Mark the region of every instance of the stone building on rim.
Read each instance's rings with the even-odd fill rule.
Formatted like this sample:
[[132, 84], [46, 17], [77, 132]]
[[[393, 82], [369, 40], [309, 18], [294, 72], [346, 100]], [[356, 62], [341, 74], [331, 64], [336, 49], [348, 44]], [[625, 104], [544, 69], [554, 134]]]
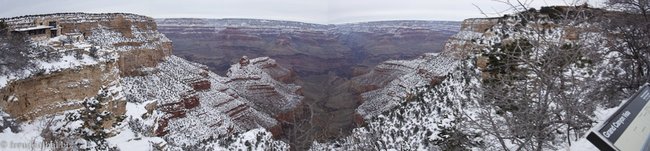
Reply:
[[61, 27], [58, 23], [58, 20], [52, 19], [36, 19], [32, 25], [33, 26], [21, 27], [16, 27], [18, 28], [11, 29], [11, 33], [21, 33], [29, 36], [30, 38], [35, 39], [45, 39], [55, 37], [61, 35]]

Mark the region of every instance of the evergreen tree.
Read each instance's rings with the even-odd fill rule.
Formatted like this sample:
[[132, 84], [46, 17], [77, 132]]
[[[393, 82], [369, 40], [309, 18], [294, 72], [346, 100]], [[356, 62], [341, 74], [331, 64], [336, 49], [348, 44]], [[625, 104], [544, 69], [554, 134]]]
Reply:
[[112, 118], [112, 113], [107, 111], [104, 107], [105, 104], [110, 101], [111, 95], [109, 91], [103, 86], [96, 97], [84, 99], [83, 106], [77, 113], [67, 115], [66, 120], [70, 123], [74, 123], [74, 121], [82, 121], [81, 127], [72, 130], [66, 129], [56, 130], [60, 133], [67, 133], [72, 131], [72, 134], [62, 134], [65, 136], [83, 140], [80, 144], [77, 140], [76, 146], [78, 150], [109, 150], [111, 149], [106, 139], [109, 135], [108, 131], [105, 127]]

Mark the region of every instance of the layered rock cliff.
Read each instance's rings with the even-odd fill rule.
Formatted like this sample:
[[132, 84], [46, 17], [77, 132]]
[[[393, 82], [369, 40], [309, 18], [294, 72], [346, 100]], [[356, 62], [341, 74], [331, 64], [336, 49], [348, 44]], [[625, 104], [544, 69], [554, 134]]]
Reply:
[[[264, 128], [271, 132], [263, 132], [276, 137], [282, 136], [287, 124], [305, 116], [300, 87], [289, 83], [295, 80], [295, 73], [277, 64], [272, 58], [243, 59], [229, 71], [228, 77], [222, 77], [208, 70], [207, 66], [187, 61], [171, 54], [171, 41], [157, 31], [156, 23], [149, 17], [130, 14], [103, 14], [63, 13], [55, 14], [25, 16], [1, 19], [9, 25], [11, 37], [25, 36], [29, 47], [19, 51], [26, 53], [29, 63], [1, 77], [0, 95], [4, 100], [0, 105], [3, 122], [16, 120], [16, 131], [1, 133], [2, 137], [21, 135], [24, 142], [40, 140], [59, 143], [78, 149], [99, 149], [112, 146], [124, 149], [134, 142], [143, 146], [168, 150], [194, 148], [215, 147], [235, 142], [224, 142], [226, 138], [258, 128]], [[82, 128], [90, 126], [94, 120], [85, 118], [87, 113], [101, 117], [95, 119], [103, 121], [104, 117], [110, 116], [112, 120], [103, 123], [104, 127], [91, 132], [85, 132]], [[40, 32], [23, 32], [42, 28], [51, 32], [45, 35]], [[86, 141], [76, 144], [77, 139]], [[282, 148], [284, 143], [278, 143], [278, 147]], [[9, 128], [2, 124], [1, 129]], [[95, 112], [98, 107], [101, 111]]]
[[[266, 128], [277, 136], [282, 135], [282, 122], [288, 122], [283, 116], [292, 116], [303, 113], [296, 111], [302, 102], [302, 97], [294, 92], [300, 87], [292, 85], [285, 85], [274, 79], [270, 72], [279, 73], [283, 71], [270, 69], [273, 64], [274, 60], [267, 58], [258, 58], [247, 60], [242, 64], [234, 65], [230, 70], [228, 77], [222, 77], [212, 72], [208, 71], [204, 65], [196, 64], [174, 56], [170, 56], [156, 67], [149, 70], [142, 76], [123, 78], [122, 83], [125, 87], [125, 93], [128, 101], [138, 104], [155, 104], [156, 110], [143, 114], [155, 118], [153, 127], [156, 135], [165, 139], [169, 149], [188, 147], [200, 148], [238, 133], [244, 132], [256, 128]], [[142, 119], [148, 121], [152, 118]]]
[[244, 19], [158, 19], [160, 31], [175, 41], [175, 54], [189, 60], [208, 65], [213, 72], [224, 73], [230, 64], [241, 56], [260, 57], [270, 57], [275, 59], [281, 64], [295, 70], [299, 74], [303, 75], [324, 74], [331, 71], [342, 77], [351, 77], [355, 69], [360, 72], [381, 62], [387, 59], [412, 58], [426, 52], [437, 52], [447, 38], [455, 32], [458, 26], [457, 22], [431, 21], [392, 21], [334, 25], [326, 25], [284, 21]]
[[135, 75], [139, 67], [153, 67], [165, 57], [171, 55], [172, 46], [170, 40], [157, 31], [157, 26], [152, 18], [144, 16], [129, 14], [95, 14], [73, 13], [62, 13], [58, 14], [39, 15], [25, 16], [3, 19], [9, 25], [15, 29], [27, 28], [37, 26], [43, 26], [42, 22], [55, 22], [61, 35], [70, 34], [82, 34], [88, 42], [96, 46], [109, 48], [118, 51], [120, 57], [118, 63], [121, 74], [126, 76]]
[[[448, 39], [441, 53], [432, 53], [424, 54], [419, 58], [411, 60], [396, 60], [383, 62], [366, 74], [353, 78], [354, 84], [360, 91], [363, 103], [356, 110], [360, 117], [367, 119], [374, 117], [382, 113], [398, 106], [406, 100], [412, 99], [416, 94], [415, 89], [430, 86], [435, 86], [445, 79], [447, 73], [457, 67], [458, 61], [466, 58], [474, 50], [485, 48], [488, 46], [477, 45], [476, 41], [480, 39], [488, 30], [498, 23], [499, 18], [477, 18], [475, 19], [467, 19], [463, 21], [459, 32]], [[357, 119], [356, 123], [363, 123]]]
[[363, 75], [371, 71], [374, 66], [388, 59], [406, 59], [415, 58], [426, 52], [439, 52], [445, 40], [457, 31], [460, 24], [456, 22], [434, 21], [387, 21], [332, 25], [325, 25], [285, 21], [245, 19], [207, 19], [173, 18], [171, 19], [158, 19], [160, 30], [174, 41], [175, 54], [186, 59], [205, 64], [214, 72], [225, 75], [230, 64], [238, 61], [239, 56], [268, 57], [275, 59], [279, 65], [284, 66], [294, 72], [291, 76], [294, 83], [303, 87], [300, 91], [305, 95], [305, 101], [314, 115], [310, 118], [309, 126], [304, 126], [304, 132], [293, 137], [310, 138], [301, 140], [310, 143], [312, 138], [323, 140], [347, 134], [354, 125], [355, 110], [361, 103], [363, 98], [361, 93], [376, 89], [386, 84], [365, 84], [369, 81], [385, 79], [376, 83], [388, 82], [388, 78], [380, 77], [363, 80], [356, 82], [350, 81], [353, 77]]
[[[454, 29], [438, 28], [439, 23], [423, 22], [386, 22], [334, 25], [321, 25], [278, 21], [229, 19], [225, 20], [179, 19], [159, 20], [169, 31], [183, 41], [180, 48], [189, 49], [193, 46], [218, 49], [193, 50], [187, 58], [219, 62], [227, 59], [228, 68], [215, 69], [215, 64], [202, 65], [171, 55], [171, 42], [156, 30], [156, 25], [151, 18], [129, 14], [84, 14], [78, 13], [29, 16], [6, 19], [12, 28], [28, 30], [42, 20], [57, 20], [56, 29], [64, 36], [30, 41], [36, 53], [28, 56], [32, 65], [2, 76], [0, 94], [5, 101], [0, 103], [3, 129], [8, 118], [18, 118], [18, 128], [0, 133], [0, 137], [23, 136], [31, 141], [59, 142], [61, 138], [70, 138], [69, 133], [89, 131], [68, 131], [72, 128], [88, 125], [87, 118], [80, 121], [74, 112], [87, 113], [95, 109], [94, 102], [110, 98], [102, 103], [116, 116], [104, 133], [93, 132], [90, 138], [102, 137], [112, 146], [127, 150], [134, 146], [144, 146], [148, 149], [173, 150], [230, 150], [247, 148], [287, 150], [287, 143], [272, 140], [272, 136], [288, 138], [294, 148], [301, 139], [311, 144], [313, 140], [336, 139], [325, 143], [314, 142], [314, 150], [410, 149], [433, 150], [483, 150], [516, 149], [495, 141], [503, 138], [487, 130], [475, 121], [485, 116], [495, 117], [498, 128], [503, 128], [506, 136], [514, 132], [504, 116], [502, 107], [486, 104], [481, 90], [486, 82], [499, 74], [493, 67], [503, 58], [491, 56], [509, 49], [509, 45], [524, 39], [534, 40], [541, 37], [549, 43], [535, 43], [538, 54], [547, 54], [556, 43], [558, 48], [574, 50], [572, 46], [592, 46], [577, 61], [561, 66], [562, 75], [570, 76], [572, 86], [586, 91], [565, 91], [577, 96], [574, 104], [587, 108], [579, 113], [559, 112], [551, 117], [575, 119], [574, 114], [585, 120], [576, 122], [583, 127], [567, 127], [567, 133], [552, 131], [540, 138], [550, 138], [550, 143], [564, 145], [572, 136], [581, 134], [598, 119], [590, 116], [608, 105], [602, 98], [588, 97], [597, 90], [592, 88], [617, 77], [623, 63], [620, 54], [607, 52], [612, 43], [611, 35], [597, 29], [603, 25], [593, 20], [582, 22], [562, 22], [546, 14], [531, 10], [518, 15], [483, 19], [469, 19], [463, 22], [460, 33], [450, 37], [441, 52], [420, 55], [420, 48], [443, 47], [437, 44], [422, 43], [418, 40], [436, 40], [439, 32], [448, 32]], [[523, 135], [512, 135], [505, 139], [510, 142], [524, 142]], [[344, 130], [363, 125], [367, 127], [354, 129], [349, 136], [338, 139], [331, 137], [344, 136]], [[191, 35], [218, 40], [219, 44], [209, 40], [196, 43]], [[413, 57], [417, 54], [421, 57], [409, 60], [383, 60]], [[563, 147], [542, 144], [543, 148], [556, 149]], [[240, 55], [260, 56], [268, 55], [273, 57], [247, 58]], [[226, 58], [217, 58], [215, 52], [223, 53]], [[75, 138], [67, 141], [76, 142], [89, 138]], [[305, 123], [293, 123], [302, 119], [311, 119]], [[76, 147], [96, 147], [87, 143]], [[224, 77], [212, 72], [222, 70]], [[406, 54], [398, 51], [415, 50]], [[564, 128], [564, 123], [553, 126]], [[564, 106], [557, 103], [549, 106]]]
[[[132, 14], [101, 14], [63, 13], [61, 14], [35, 15], [1, 19], [13, 30], [18, 31], [35, 27], [42, 27], [44, 23], [52, 22], [56, 24], [47, 29], [60, 34], [53, 38], [39, 39], [33, 39], [29, 42], [36, 46], [29, 54], [31, 65], [4, 76], [2, 91], [4, 99], [10, 98], [14, 100], [3, 105], [4, 110], [13, 116], [22, 116], [28, 119], [74, 109], [81, 107], [80, 102], [85, 98], [95, 96], [102, 87], [112, 87], [118, 97], [108, 104], [117, 115], [124, 114], [125, 99], [121, 95], [119, 81], [121, 76], [129, 76], [142, 67], [150, 67], [154, 66], [165, 57], [171, 55], [171, 42], [161, 34], [156, 31], [156, 25], [151, 18]], [[25, 36], [33, 37], [38, 36], [31, 33]], [[26, 52], [22, 50], [14, 50]]]
[[[611, 91], [606, 88], [614, 78], [621, 76], [610, 72], [625, 70], [621, 63], [626, 59], [618, 52], [611, 52], [621, 37], [617, 37], [605, 28], [611, 18], [622, 14], [580, 6], [559, 6], [557, 7], [545, 7], [538, 11], [531, 9], [527, 11], [496, 18], [470, 19], [464, 21], [461, 31], [448, 41], [443, 52], [433, 55], [426, 55], [420, 59], [408, 61], [389, 61], [380, 65], [370, 72], [387, 71], [382, 81], [390, 81], [386, 86], [361, 94], [366, 98], [363, 103], [356, 111], [365, 118], [364, 123], [367, 127], [355, 129], [352, 135], [338, 140], [325, 143], [314, 143], [312, 150], [350, 150], [370, 148], [437, 150], [512, 150], [517, 149], [532, 150], [536, 149], [561, 150], [577, 147], [588, 147], [580, 149], [594, 150], [584, 138], [584, 134], [593, 126], [605, 119], [603, 114], [609, 114], [617, 108], [610, 108], [610, 103], [618, 104], [622, 98], [617, 96], [628, 92], [622, 91]], [[530, 64], [518, 64], [504, 72], [498, 72], [501, 61], [508, 59], [507, 55], [493, 56], [511, 51], [514, 44], [519, 50], [532, 52], [518, 56], [518, 58], [536, 63]], [[511, 79], [517, 81], [503, 87], [513, 86], [511, 91], [498, 92], [500, 87], [491, 87], [499, 76], [542, 69], [546, 71]], [[553, 86], [543, 92], [524, 91], [540, 83], [530, 82], [546, 78], [552, 79], [546, 83]], [[539, 98], [550, 97], [552, 103], [541, 106], [527, 106], [526, 103], [540, 104], [545, 101]], [[495, 103], [504, 100], [514, 101], [515, 109]], [[521, 133], [535, 131], [532, 127], [540, 127], [537, 122], [545, 124], [534, 134], [529, 132], [530, 136], [522, 136]], [[415, 73], [429, 73], [439, 78], [429, 79]], [[618, 99], [604, 98], [598, 94], [604, 92]], [[570, 19], [553, 16], [558, 14], [568, 15]], [[524, 139], [534, 140], [539, 143], [524, 143]], [[381, 97], [372, 97], [382, 94], [394, 94]], [[502, 94], [492, 99], [494, 93]], [[507, 97], [515, 94], [522, 94], [515, 97]], [[535, 107], [535, 111], [524, 110]], [[578, 51], [580, 55], [570, 56]], [[567, 101], [563, 105], [559, 100]], [[571, 97], [562, 99], [558, 96]], [[580, 126], [565, 123], [573, 123]]]

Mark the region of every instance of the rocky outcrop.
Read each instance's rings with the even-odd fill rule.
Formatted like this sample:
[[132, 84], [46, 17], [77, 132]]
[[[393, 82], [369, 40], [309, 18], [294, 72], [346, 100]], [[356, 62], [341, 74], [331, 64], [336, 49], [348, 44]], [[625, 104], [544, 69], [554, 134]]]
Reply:
[[[542, 12], [523, 12], [517, 15], [526, 15], [532, 19], [524, 21], [519, 20], [520, 16], [508, 16], [492, 18], [474, 18], [464, 20], [458, 33], [450, 37], [441, 53], [435, 54], [426, 54], [420, 58], [411, 60], [395, 61], [387, 61], [380, 64], [367, 74], [356, 77], [350, 81], [356, 81], [355, 86], [360, 90], [363, 103], [356, 111], [367, 120], [386, 111], [392, 109], [408, 100], [413, 94], [413, 89], [428, 86], [434, 86], [440, 83], [450, 71], [454, 69], [462, 61], [470, 61], [476, 65], [477, 69], [483, 78], [488, 78], [492, 75], [486, 69], [489, 65], [489, 59], [479, 54], [486, 52], [480, 52], [499, 45], [504, 45], [514, 42], [516, 38], [533, 39], [543, 36], [553, 44], [564, 43], [569, 44], [577, 41], [589, 43], [596, 46], [604, 45], [594, 41], [605, 41], [598, 24], [583, 22], [569, 22], [561, 28], [548, 13]], [[612, 15], [611, 13], [605, 13], [600, 9], [587, 9], [561, 6], [555, 6], [542, 9], [561, 9], [568, 15], [579, 12], [584, 13], [584, 17], [590, 16], [596, 21], [598, 17]], [[466, 58], [471, 55], [476, 55], [475, 59], [470, 60]]]
[[[367, 74], [351, 79], [353, 87], [359, 92], [361, 104], [356, 110], [360, 117], [367, 119], [371, 118], [397, 106], [403, 103], [413, 96], [416, 88], [435, 85], [439, 83], [449, 71], [456, 67], [457, 61], [445, 55], [439, 54], [425, 54], [420, 58], [412, 60], [407, 60], [387, 61], [379, 65]], [[355, 119], [356, 124], [362, 124], [359, 119]]]
[[121, 13], [99, 14], [75, 13], [61, 13], [59, 14], [50, 14], [25, 16], [2, 19], [15, 29], [36, 26], [36, 20], [43, 20], [57, 22], [61, 34], [66, 34], [79, 33], [85, 36], [88, 41], [93, 44], [98, 46], [110, 48], [119, 51], [120, 55], [118, 62], [121, 76], [142, 75], [139, 71], [141, 67], [155, 67], [165, 57], [171, 55], [172, 46], [171, 41], [162, 34], [158, 33], [156, 24], [152, 18], [138, 15]]
[[286, 112], [295, 108], [302, 101], [302, 96], [293, 95], [300, 87], [293, 84], [286, 85], [276, 80], [281, 79], [279, 80], [291, 81], [285, 77], [290, 77], [291, 72], [284, 68], [278, 67], [274, 60], [267, 57], [262, 57], [249, 60], [233, 65], [227, 74], [230, 79], [231, 80], [224, 82], [237, 92], [250, 101], [260, 109], [273, 115]]
[[[36, 75], [29, 78], [16, 81], [5, 87], [0, 90], [0, 95], [5, 101], [0, 101], [0, 107], [9, 114], [23, 120], [28, 120], [39, 117], [76, 109], [81, 108], [82, 101], [87, 98], [96, 96], [101, 87], [114, 85], [119, 80], [119, 76], [115, 70], [117, 69], [114, 63], [108, 63], [106, 64], [99, 64], [83, 67], [79, 69], [68, 69], [50, 74]], [[111, 111], [119, 115], [125, 114], [124, 102], [123, 98], [115, 98], [116, 100], [109, 105]]]
[[491, 28], [499, 22], [499, 18], [474, 18], [472, 19], [467, 19], [463, 21], [460, 31], [456, 34], [450, 37], [448, 41], [445, 43], [443, 51], [451, 56], [458, 57], [455, 59], [463, 59], [462, 57], [468, 55], [468, 50], [476, 50], [478, 46], [474, 44], [476, 39], [483, 35], [487, 30]]
[[157, 136], [163, 136], [170, 132], [167, 128], [169, 120], [177, 118], [185, 118], [187, 115], [187, 111], [194, 108], [199, 106], [200, 102], [198, 97], [194, 94], [186, 94], [185, 96], [181, 96], [181, 100], [177, 102], [168, 103], [159, 105], [157, 105], [158, 110], [163, 111], [161, 112], [166, 113], [158, 120], [158, 124], [156, 129], [154, 133]]
[[0, 102], [0, 107], [12, 116], [17, 116], [21, 119], [28, 120], [38, 117], [60, 113], [80, 108], [84, 99], [95, 97], [101, 88], [109, 89], [114, 97], [105, 105], [116, 117], [125, 114], [126, 99], [122, 96], [120, 81], [123, 76], [143, 75], [143, 69], [157, 66], [163, 59], [171, 54], [171, 41], [157, 31], [156, 25], [152, 18], [138, 15], [117, 13], [110, 14], [61, 13], [56, 14], [32, 15], [0, 19], [5, 21], [12, 30], [29, 28], [49, 23], [54, 37], [45, 39], [32, 39], [33, 44], [47, 53], [59, 53], [52, 55], [56, 57], [47, 59], [36, 57], [29, 59], [36, 65], [35, 69], [27, 68], [23, 71], [16, 71], [27, 73], [28, 76], [2, 75], [9, 79], [8, 84], [0, 89], [0, 96], [7, 101]]
[[[566, 78], [573, 82], [568, 86], [562, 81], [550, 81], [551, 88], [572, 87], [572, 89], [561, 89], [554, 93], [588, 94], [601, 80], [610, 78], [619, 79], [618, 75], [604, 75], [598, 72], [625, 69], [620, 67], [618, 55], [610, 51], [611, 41], [618, 41], [616, 37], [608, 35], [616, 32], [604, 27], [612, 21], [600, 18], [613, 14], [603, 13], [603, 9], [591, 9], [584, 6], [563, 6], [543, 7], [539, 12], [534, 9], [497, 18], [469, 19], [464, 22], [461, 31], [450, 39], [442, 53], [432, 56], [425, 56], [422, 61], [413, 60], [400, 62], [390, 61], [383, 63], [371, 72], [367, 77], [380, 77], [375, 81], [391, 81], [387, 85], [375, 90], [364, 93], [364, 101], [357, 111], [365, 117], [357, 123], [367, 123], [367, 127], [357, 128], [351, 136], [328, 143], [324, 146], [314, 142], [313, 150], [361, 150], [382, 144], [396, 148], [406, 148], [421, 147], [425, 150], [501, 150], [515, 146], [502, 144], [485, 142], [475, 143], [474, 140], [490, 137], [508, 138], [503, 141], [520, 141], [518, 137], [503, 137], [516, 129], [531, 122], [512, 121], [483, 124], [475, 120], [488, 116], [498, 118], [511, 118], [520, 108], [508, 111], [498, 104], [485, 102], [486, 96], [495, 97], [486, 93], [503, 87], [490, 79], [493, 74], [510, 74], [517, 75], [519, 71], [528, 74], [511, 79], [505, 85], [510, 86], [499, 93], [516, 93], [512, 88], [522, 88], [523, 95], [535, 95], [534, 92], [523, 91], [534, 81], [545, 81], [537, 79], [561, 79]], [[547, 149], [551, 150], [577, 148], [588, 150], [583, 144], [566, 141], [568, 136], [552, 132], [542, 132], [544, 140], [537, 138], [540, 142], [565, 145], [537, 146], [540, 150]], [[602, 108], [594, 110], [591, 106], [603, 106], [601, 101], [595, 101], [604, 98], [585, 95], [576, 95], [569, 104], [573, 105], [583, 103], [581, 112], [586, 116], [601, 112]], [[593, 121], [578, 121], [569, 122], [585, 122], [587, 126], [573, 129], [571, 133], [581, 134], [588, 133]], [[510, 57], [512, 49], [531, 53], [517, 55], [513, 60], [504, 61], [506, 65], [499, 60]], [[514, 70], [505, 70], [500, 73], [489, 73], [509, 64], [515, 64]], [[499, 127], [498, 130], [474, 131], [476, 127], [467, 125], [476, 125], [480, 127]], [[538, 101], [536, 97], [514, 97], [516, 101]], [[550, 123], [541, 127], [550, 131], [563, 123]], [[546, 119], [572, 119], [562, 116], [540, 116]], [[523, 65], [517, 63], [522, 60], [539, 63]], [[603, 91], [603, 87], [596, 86], [594, 95]], [[558, 54], [569, 55], [579, 51], [579, 56], [557, 56]], [[421, 85], [419, 90], [408, 91], [414, 85]], [[463, 141], [449, 136], [461, 134]], [[450, 142], [461, 142], [452, 147], [448, 146]], [[502, 130], [508, 131], [498, 136], [493, 136]], [[555, 110], [544, 107], [533, 110]], [[611, 81], [605, 80], [604, 85], [610, 86]], [[583, 65], [582, 59], [589, 61], [588, 65]], [[518, 147], [532, 147], [528, 143]], [[561, 17], [554, 13], [572, 17]], [[553, 74], [548, 76], [540, 76], [540, 74]], [[509, 96], [496, 95], [496, 98]], [[407, 91], [405, 94], [395, 90]], [[521, 70], [538, 70], [533, 72]], [[571, 111], [556, 111], [562, 113]], [[549, 95], [549, 91], [542, 94]]]
[[191, 84], [193, 88], [193, 90], [198, 91], [209, 90], [211, 87], [211, 82], [205, 79], [201, 79], [203, 80], [198, 80], [191, 83]]
[[364, 123], [362, 119], [367, 120], [396, 107], [405, 102], [415, 95], [415, 89], [430, 86], [435, 86], [445, 79], [446, 74], [457, 66], [458, 60], [463, 59], [474, 50], [484, 46], [476, 45], [476, 39], [480, 37], [499, 22], [500, 18], [476, 18], [472, 19], [467, 19], [462, 22], [460, 31], [447, 40], [441, 53], [433, 53], [425, 54], [419, 58], [410, 60], [396, 60], [386, 61], [378, 65], [368, 73], [353, 78], [350, 85], [359, 95], [359, 101], [361, 105], [356, 109], [355, 117], [355, 123], [359, 125]]
[[118, 63], [120, 66], [121, 71], [121, 75], [126, 76], [141, 76], [147, 73], [142, 73], [142, 69], [148, 67], [155, 67], [160, 62], [162, 62], [164, 58], [170, 55], [171, 51], [171, 43], [170, 43], [162, 46], [162, 47], [154, 49], [138, 49], [130, 51], [125, 51], [120, 53], [120, 59]]
[[[148, 102], [157, 99], [157, 111], [163, 114], [158, 117], [154, 134], [163, 138], [172, 146], [195, 145], [199, 142], [227, 137], [233, 134], [261, 127], [269, 129], [276, 136], [281, 136], [284, 130], [282, 123], [288, 122], [297, 115], [303, 115], [302, 108], [302, 96], [294, 94], [299, 87], [283, 83], [273, 78], [283, 79], [284, 74], [290, 74], [289, 70], [275, 64], [273, 59], [265, 58], [245, 59], [231, 68], [228, 77], [222, 77], [212, 72], [206, 70], [204, 65], [196, 64], [171, 55], [167, 60], [159, 64], [152, 72], [143, 76], [127, 77], [123, 78], [121, 83], [125, 88], [126, 97], [129, 102]], [[274, 72], [276, 76], [269, 74]]]
[[[407, 101], [415, 95], [415, 89], [430, 86], [435, 86], [445, 79], [446, 74], [457, 66], [458, 60], [462, 59], [471, 53], [471, 50], [476, 50], [484, 46], [477, 45], [477, 38], [481, 37], [490, 29], [499, 23], [500, 18], [476, 18], [472, 19], [467, 19], [462, 22], [460, 31], [456, 34], [450, 37], [444, 45], [444, 48], [441, 53], [434, 53], [426, 54], [417, 59], [407, 60], [398, 60], [386, 61], [378, 65], [368, 73], [353, 78], [350, 85], [358, 92], [361, 105], [355, 110], [358, 116], [355, 120], [355, 124], [362, 124], [367, 120], [396, 107]], [[358, 119], [361, 118], [365, 120]]]
[[460, 32], [450, 37], [444, 45], [444, 48], [441, 53], [434, 53], [426, 54], [417, 59], [407, 60], [398, 60], [386, 61], [380, 64], [366, 74], [355, 77], [351, 80], [350, 86], [353, 87], [360, 96], [358, 101], [362, 102], [360, 106], [355, 110], [358, 116], [355, 120], [355, 124], [364, 124], [363, 120], [358, 119], [361, 117], [366, 120], [398, 106], [407, 101], [415, 94], [415, 89], [427, 86], [435, 86], [445, 79], [446, 74], [450, 71], [455, 68], [458, 63], [457, 60], [464, 59], [472, 50], [476, 50], [483, 46], [476, 45], [476, 40], [494, 26], [499, 23], [500, 18], [476, 18], [472, 19], [467, 19], [462, 22]]

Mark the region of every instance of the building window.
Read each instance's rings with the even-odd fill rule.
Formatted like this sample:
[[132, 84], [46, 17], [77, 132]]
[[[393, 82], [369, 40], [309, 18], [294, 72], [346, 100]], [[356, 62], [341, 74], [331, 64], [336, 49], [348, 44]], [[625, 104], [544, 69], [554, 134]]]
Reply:
[[31, 35], [38, 35], [45, 34], [45, 29], [40, 29], [36, 30], [32, 30], [28, 31], [28, 34]]
[[50, 30], [51, 35], [51, 39], [52, 38], [57, 36], [57, 31], [55, 30]]
[[48, 25], [49, 26], [54, 26], [52, 27], [56, 28], [57, 24], [55, 21], [50, 21]]

